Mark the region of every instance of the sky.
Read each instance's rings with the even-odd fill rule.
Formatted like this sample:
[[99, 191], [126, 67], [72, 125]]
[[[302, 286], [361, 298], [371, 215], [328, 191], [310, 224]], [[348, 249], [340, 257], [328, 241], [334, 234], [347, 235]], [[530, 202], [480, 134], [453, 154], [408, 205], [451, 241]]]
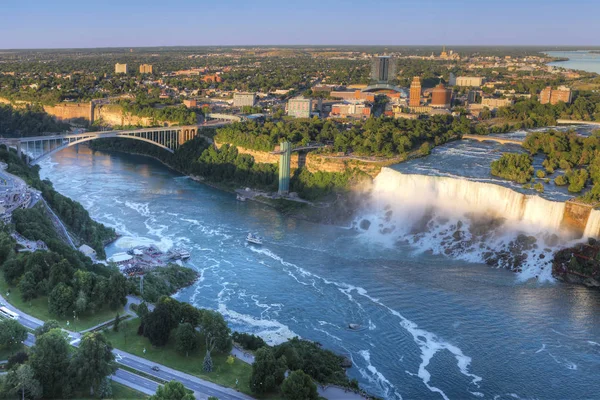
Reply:
[[174, 46], [237, 45], [457, 45], [551, 45], [600, 46], [600, 0], [276, 0], [160, 0], [0, 0], [0, 49]]

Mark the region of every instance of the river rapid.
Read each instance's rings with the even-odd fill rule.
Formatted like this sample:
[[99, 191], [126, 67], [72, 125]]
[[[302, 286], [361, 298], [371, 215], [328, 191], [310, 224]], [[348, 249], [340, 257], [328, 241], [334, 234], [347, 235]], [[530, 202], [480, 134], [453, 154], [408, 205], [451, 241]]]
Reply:
[[[352, 227], [327, 226], [286, 218], [263, 204], [236, 201], [235, 196], [195, 182], [146, 157], [91, 151], [84, 146], [64, 150], [42, 162], [41, 176], [50, 179], [60, 192], [82, 203], [95, 220], [114, 227], [123, 237], [106, 249], [109, 255], [139, 244], [153, 243], [165, 250], [176, 245], [191, 251], [190, 265], [202, 274], [200, 281], [176, 294], [177, 299], [223, 312], [233, 329], [258, 334], [273, 344], [296, 335], [322, 343], [327, 348], [350, 357], [355, 365], [347, 373], [370, 393], [388, 399], [465, 399], [594, 398], [600, 393], [600, 292], [582, 287], [556, 283], [547, 274], [543, 280], [484, 265], [474, 252], [446, 254], [435, 249], [444, 245], [435, 229], [453, 223], [459, 214], [437, 215], [445, 219], [422, 235], [407, 229], [407, 214], [416, 214], [399, 206], [397, 191], [388, 190], [392, 182], [416, 181], [411, 190], [427, 190], [429, 200], [453, 194], [436, 186], [406, 175], [416, 174], [432, 160], [454, 152], [478, 153], [480, 144], [465, 148], [453, 143], [429, 156], [423, 164], [387, 170], [375, 185], [380, 195], [370, 209], [362, 211]], [[248, 246], [243, 239], [250, 230], [266, 237], [262, 247]], [[349, 322], [362, 325], [359, 330], [348, 330]], [[427, 202], [427, 211], [438, 200]]]

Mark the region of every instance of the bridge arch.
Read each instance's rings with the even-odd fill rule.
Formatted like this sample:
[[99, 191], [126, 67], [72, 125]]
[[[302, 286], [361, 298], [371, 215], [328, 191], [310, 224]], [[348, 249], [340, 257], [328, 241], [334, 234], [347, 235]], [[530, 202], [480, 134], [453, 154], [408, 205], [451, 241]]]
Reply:
[[108, 138], [119, 138], [132, 139], [141, 141], [152, 144], [161, 148], [171, 153], [174, 153], [174, 151], [168, 147], [155, 141], [142, 137], [121, 133], [115, 133], [117, 134], [101, 135], [96, 135], [84, 137], [80, 139], [68, 142], [49, 151], [30, 161], [31, 164], [35, 164], [44, 159], [62, 150], [75, 145], [99, 139]]

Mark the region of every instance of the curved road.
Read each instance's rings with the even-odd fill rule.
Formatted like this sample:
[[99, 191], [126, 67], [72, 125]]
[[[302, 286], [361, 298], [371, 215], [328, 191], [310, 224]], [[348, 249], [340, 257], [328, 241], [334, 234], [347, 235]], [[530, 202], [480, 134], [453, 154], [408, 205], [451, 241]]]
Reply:
[[[252, 400], [253, 398], [230, 388], [226, 388], [194, 376], [150, 361], [118, 349], [114, 349], [113, 353], [118, 363], [164, 381], [177, 380], [189, 389], [193, 391], [197, 399], [205, 399], [213, 395], [221, 400]], [[111, 379], [131, 388], [150, 395], [155, 393], [159, 383], [119, 368]], [[19, 314], [19, 322], [24, 326], [30, 329], [35, 329], [43, 325], [43, 321], [24, 313], [13, 306], [0, 294], [0, 301], [9, 309]], [[81, 338], [81, 333], [64, 330], [68, 333], [72, 346], [77, 346]], [[35, 336], [29, 332], [27, 339], [23, 343], [28, 346], [33, 346], [35, 342]], [[152, 366], [159, 366], [159, 371], [152, 370]]]

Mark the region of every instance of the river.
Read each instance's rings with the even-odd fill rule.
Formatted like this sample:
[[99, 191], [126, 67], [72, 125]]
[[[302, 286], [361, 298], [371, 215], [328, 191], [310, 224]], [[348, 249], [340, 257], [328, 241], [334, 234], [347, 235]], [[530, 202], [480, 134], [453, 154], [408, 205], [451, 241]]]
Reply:
[[549, 51], [545, 53], [552, 57], [558, 57], [569, 58], [569, 61], [553, 62], [547, 65], [570, 69], [587, 71], [588, 72], [594, 72], [600, 74], [600, 53], [591, 53], [587, 50], [580, 50], [576, 51]]
[[[82, 203], [95, 219], [114, 227], [124, 236], [107, 249], [108, 255], [142, 243], [155, 243], [165, 250], [173, 245], [186, 248], [192, 253], [190, 264], [203, 275], [197, 283], [175, 295], [179, 300], [222, 311], [233, 329], [257, 333], [274, 344], [296, 335], [322, 343], [325, 347], [350, 356], [355, 366], [347, 372], [370, 393], [388, 399], [492, 398], [496, 399], [555, 398], [592, 398], [600, 394], [600, 293], [586, 288], [557, 283], [549, 279], [534, 279], [499, 268], [491, 268], [474, 258], [449, 256], [423, 247], [423, 240], [401, 240], [393, 234], [394, 228], [377, 232], [374, 214], [389, 213], [390, 204], [364, 211], [355, 225], [370, 217], [371, 228], [327, 226], [286, 218], [262, 204], [236, 201], [234, 196], [196, 182], [169, 169], [152, 159], [115, 153], [92, 152], [84, 146], [63, 150], [42, 163], [41, 176], [51, 179], [58, 191]], [[409, 172], [389, 169], [376, 185], [383, 192]], [[247, 246], [244, 239], [249, 230], [265, 236], [263, 247]], [[362, 325], [360, 330], [347, 330], [349, 322]], [[391, 208], [395, 214], [403, 211], [397, 204]], [[444, 152], [457, 151], [449, 145]], [[394, 202], [395, 196], [381, 200]], [[387, 224], [394, 219], [383, 216]], [[431, 157], [441, 156], [437, 149]]]

